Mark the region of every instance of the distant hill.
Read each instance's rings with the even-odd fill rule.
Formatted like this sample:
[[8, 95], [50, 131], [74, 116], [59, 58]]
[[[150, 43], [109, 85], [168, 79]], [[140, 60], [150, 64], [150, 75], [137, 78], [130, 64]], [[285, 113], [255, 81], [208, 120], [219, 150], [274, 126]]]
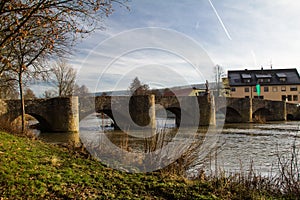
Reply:
[[[127, 90], [120, 90], [116, 91], [110, 91], [98, 92], [91, 94], [97, 96], [101, 96], [105, 94], [105, 95], [110, 96], [129, 96], [129, 91]], [[196, 84], [190, 85], [178, 86], [170, 87], [167, 89], [173, 90], [171, 91], [181, 90], [189, 88], [203, 89], [207, 88], [206, 87], [204, 83], [202, 84]], [[163, 94], [166, 88], [162, 88], [158, 89], [154, 89], [157, 90], [162, 94]], [[212, 86], [211, 84], [210, 86]]]

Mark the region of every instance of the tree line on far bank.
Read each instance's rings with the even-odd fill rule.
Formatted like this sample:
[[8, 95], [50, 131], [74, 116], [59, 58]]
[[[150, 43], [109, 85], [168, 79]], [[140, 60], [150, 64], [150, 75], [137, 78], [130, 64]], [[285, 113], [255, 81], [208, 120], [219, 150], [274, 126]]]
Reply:
[[[73, 67], [68, 64], [66, 60], [61, 59], [51, 66], [51, 69], [47, 73], [47, 80], [45, 80], [47, 85], [43, 93], [38, 96], [34, 93], [34, 91], [30, 88], [30, 84], [26, 84], [24, 89], [23, 94], [24, 99], [47, 98], [60, 97], [76, 95], [77, 96], [86, 96], [89, 92], [87, 86], [83, 85], [79, 86], [76, 82], [76, 71]], [[13, 82], [10, 84], [6, 84], [10, 87], [1, 87], [0, 94], [0, 99], [19, 99], [19, 94], [17, 86]]]

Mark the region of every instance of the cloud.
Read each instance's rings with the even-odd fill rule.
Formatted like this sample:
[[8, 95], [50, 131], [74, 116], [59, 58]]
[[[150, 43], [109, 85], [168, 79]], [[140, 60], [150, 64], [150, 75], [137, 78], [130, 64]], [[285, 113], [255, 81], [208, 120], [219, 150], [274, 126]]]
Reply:
[[[276, 67], [298, 67], [299, 59], [297, 55], [300, 49], [300, 42], [299, 38], [300, 34], [300, 25], [296, 22], [299, 18], [299, 12], [300, 4], [295, 1], [290, 1], [286, 3], [282, 1], [240, 1], [238, 2], [229, 0], [216, 3], [216, 7], [220, 12], [220, 14], [226, 24], [229, 31], [232, 36], [233, 41], [231, 42], [219, 40], [219, 46], [214, 45], [209, 47], [208, 50], [214, 52], [214, 57], [219, 60], [225, 62], [230, 68], [230, 65], [248, 65], [248, 67], [257, 68], [253, 59], [250, 55], [252, 51], [256, 55], [257, 65], [269, 65], [271, 60]], [[229, 51], [221, 52], [224, 48], [229, 49]]]
[[[226, 69], [231, 69], [258, 68], [262, 65], [268, 67], [271, 61], [274, 68], [297, 67], [300, 62], [300, 25], [298, 21], [300, 17], [300, 2], [289, 0], [285, 1], [279, 0], [247, 0], [243, 1], [227, 0], [221, 1], [211, 0], [215, 11], [208, 0], [193, 0], [185, 2], [177, 0], [173, 1], [156, 1], [141, 0], [129, 2], [130, 11], [118, 6], [115, 11], [105, 22], [106, 30], [97, 32], [78, 46], [77, 51], [72, 61], [73, 65], [79, 69], [79, 81], [93, 89], [98, 84], [97, 89], [104, 90], [116, 87], [121, 80], [124, 88], [128, 87], [133, 76], [138, 76], [146, 82], [156, 85], [182, 85], [182, 79], [175, 78], [177, 73], [189, 82], [200, 83], [211, 77], [211, 63], [219, 64]], [[162, 34], [158, 35], [154, 32], [128, 34], [130, 31], [146, 27], [157, 27], [174, 31], [183, 37], [174, 37]], [[125, 37], [116, 41], [111, 38], [118, 38], [121, 34]], [[200, 48], [194, 48], [193, 43], [197, 44]], [[204, 62], [208, 58], [213, 61]], [[104, 83], [94, 83], [100, 80]], [[227, 33], [223, 30], [226, 26]], [[168, 74], [166, 70], [173, 72]], [[223, 27], [219, 20], [222, 20]], [[144, 45], [142, 49], [138, 47]], [[97, 49], [100, 45], [102, 49]], [[228, 37], [230, 34], [231, 41]]]
[[[109, 78], [109, 74], [120, 74], [122, 80], [128, 80], [129, 76], [132, 80], [135, 76], [144, 77], [148, 76], [148, 81], [157, 83], [161, 82], [161, 85], [185, 85], [191, 82], [199, 81], [204, 82], [206, 80], [203, 76], [211, 73], [213, 64], [206, 53], [198, 43], [191, 38], [172, 30], [161, 28], [142, 28], [123, 32], [105, 40], [100, 42], [95, 48], [91, 49], [82, 63], [78, 73], [78, 82], [89, 83], [89, 86], [99, 85], [99, 81], [101, 82], [103, 77]], [[187, 82], [183, 82], [171, 75], [173, 71], [177, 73], [177, 76], [186, 77]], [[158, 74], [164, 71], [163, 67], [169, 70], [161, 80], [157, 80]], [[161, 66], [151, 72], [148, 70], [150, 65], [153, 69], [157, 66]], [[168, 79], [169, 83], [165, 83], [165, 77], [173, 77]], [[129, 84], [121, 84], [125, 87], [128, 88]], [[150, 77], [156, 78], [155, 80], [149, 80]], [[139, 73], [133, 70], [139, 68]], [[112, 79], [116, 79], [116, 76], [111, 76]], [[116, 84], [121, 80], [115, 80]], [[94, 81], [90, 78], [92, 74]], [[169, 82], [173, 79], [173, 83]]]

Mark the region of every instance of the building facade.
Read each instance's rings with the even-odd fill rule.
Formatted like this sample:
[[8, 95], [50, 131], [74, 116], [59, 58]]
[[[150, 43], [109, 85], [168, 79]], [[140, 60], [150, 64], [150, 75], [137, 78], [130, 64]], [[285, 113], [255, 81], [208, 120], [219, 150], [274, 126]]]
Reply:
[[[266, 70], [262, 68], [261, 70], [228, 70], [228, 78], [230, 90], [230, 96], [238, 98], [258, 98], [277, 101], [287, 101], [293, 103], [300, 103], [300, 79], [299, 74], [296, 68], [288, 69], [266, 69]], [[260, 90], [260, 95], [259, 93], [256, 89]]]

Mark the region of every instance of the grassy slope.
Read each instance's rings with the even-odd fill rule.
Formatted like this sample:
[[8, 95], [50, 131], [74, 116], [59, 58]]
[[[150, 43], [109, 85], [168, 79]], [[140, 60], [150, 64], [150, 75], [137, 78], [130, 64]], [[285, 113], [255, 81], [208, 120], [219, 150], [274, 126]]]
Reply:
[[66, 199], [70, 198], [83, 199], [87, 198], [108, 199], [202, 199], [230, 199], [242, 197], [243, 194], [234, 194], [234, 191], [217, 191], [210, 182], [191, 181], [187, 181], [179, 177], [167, 176], [160, 173], [142, 174], [129, 174], [113, 170], [92, 159], [87, 159], [80, 155], [58, 146], [51, 145], [35, 140], [31, 140], [27, 138], [23, 138], [0, 132], [0, 198], [15, 199]]

